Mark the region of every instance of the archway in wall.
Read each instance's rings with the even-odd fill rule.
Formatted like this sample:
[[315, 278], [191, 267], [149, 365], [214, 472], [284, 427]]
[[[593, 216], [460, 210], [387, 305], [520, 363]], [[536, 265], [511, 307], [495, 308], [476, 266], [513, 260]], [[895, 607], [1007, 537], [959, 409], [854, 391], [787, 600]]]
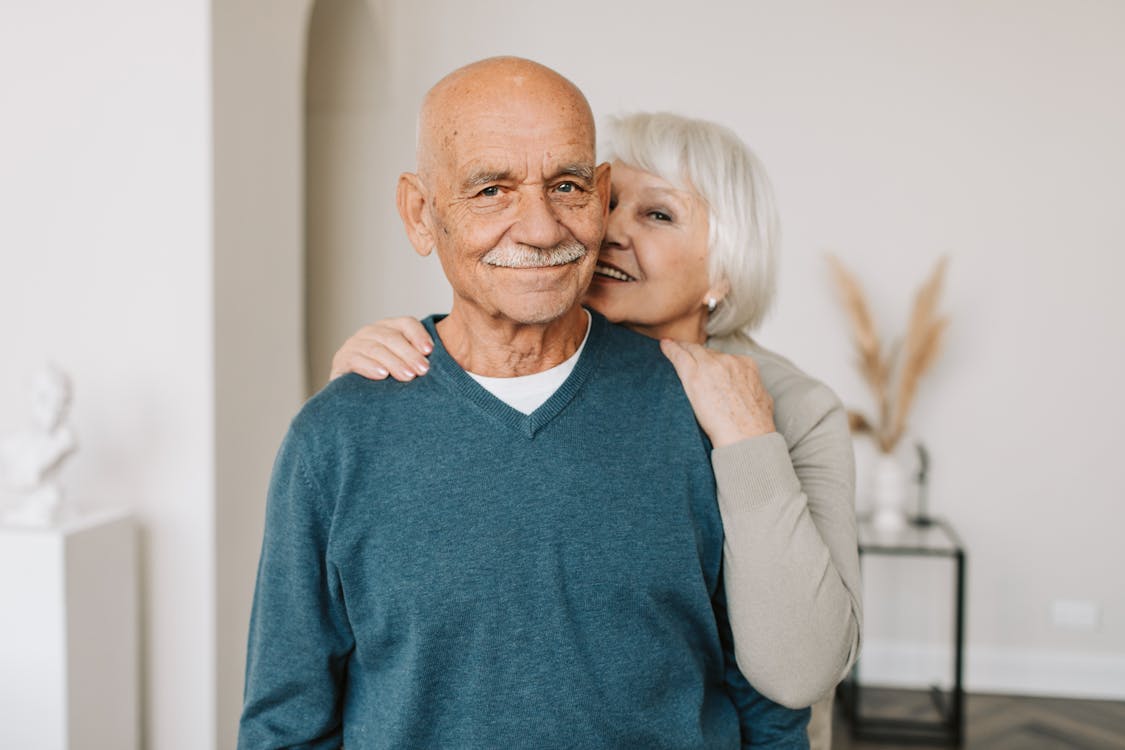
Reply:
[[381, 172], [377, 167], [380, 126], [379, 114], [381, 82], [375, 22], [364, 0], [316, 0], [311, 12], [308, 34], [305, 83], [305, 360], [307, 392], [314, 393], [326, 383], [332, 354], [347, 336], [372, 317], [364, 304], [379, 293], [373, 284], [381, 275], [376, 267], [378, 223], [386, 217], [371, 207], [385, 198]]

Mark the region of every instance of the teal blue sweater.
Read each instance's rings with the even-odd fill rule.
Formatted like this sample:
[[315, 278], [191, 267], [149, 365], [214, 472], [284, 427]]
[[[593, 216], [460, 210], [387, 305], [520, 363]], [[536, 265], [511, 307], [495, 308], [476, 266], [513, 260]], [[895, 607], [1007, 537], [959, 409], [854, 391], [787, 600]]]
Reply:
[[752, 691], [734, 665], [720, 582], [722, 532], [706, 443], [673, 370], [653, 341], [613, 326], [595, 313], [588, 342], [570, 378], [530, 417], [505, 405], [474, 382], [445, 352], [430, 320], [426, 322], [436, 342], [429, 376], [408, 384], [349, 376], [336, 380], [307, 404], [293, 421], [274, 468], [251, 625], [240, 748], [419, 748], [423, 749], [670, 748], [804, 747], [807, 712], [784, 709]]

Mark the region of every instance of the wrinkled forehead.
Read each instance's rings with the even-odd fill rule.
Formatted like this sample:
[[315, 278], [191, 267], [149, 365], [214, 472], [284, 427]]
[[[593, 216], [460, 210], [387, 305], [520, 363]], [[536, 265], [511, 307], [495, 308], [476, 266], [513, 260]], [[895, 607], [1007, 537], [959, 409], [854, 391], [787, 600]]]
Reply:
[[596, 158], [594, 121], [588, 105], [581, 93], [565, 80], [526, 80], [516, 75], [500, 80], [470, 77], [445, 86], [428, 97], [419, 121], [419, 168], [424, 171], [428, 163], [458, 170], [468, 162], [482, 159], [520, 161], [534, 163], [563, 160], [593, 163]]
[[547, 121], [531, 122], [498, 114], [484, 113], [463, 122], [461, 127], [451, 130], [443, 141], [440, 158], [446, 168], [460, 175], [468, 171], [492, 170], [523, 174], [554, 171], [563, 165], [580, 166], [592, 170], [595, 162], [594, 135], [583, 123], [560, 118]]

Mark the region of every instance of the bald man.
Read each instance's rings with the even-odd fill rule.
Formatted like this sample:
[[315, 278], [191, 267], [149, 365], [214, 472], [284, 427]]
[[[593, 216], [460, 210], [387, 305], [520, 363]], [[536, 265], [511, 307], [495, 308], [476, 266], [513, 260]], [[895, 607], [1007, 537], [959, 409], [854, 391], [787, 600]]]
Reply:
[[698, 749], [806, 747], [807, 712], [785, 710], [752, 691], [735, 666], [720, 577], [722, 531], [706, 442], [679, 382], [656, 342], [608, 323], [577, 304], [590, 280], [608, 210], [609, 166], [595, 164], [593, 118], [583, 95], [561, 75], [528, 60], [495, 57], [449, 74], [428, 93], [420, 115], [417, 172], [400, 177], [397, 204], [412, 245], [423, 255], [436, 251], [454, 292], [451, 312], [424, 321], [435, 342], [430, 376], [412, 384], [344, 376], [315, 396], [295, 418], [274, 466], [251, 627], [240, 748], [559, 748]]

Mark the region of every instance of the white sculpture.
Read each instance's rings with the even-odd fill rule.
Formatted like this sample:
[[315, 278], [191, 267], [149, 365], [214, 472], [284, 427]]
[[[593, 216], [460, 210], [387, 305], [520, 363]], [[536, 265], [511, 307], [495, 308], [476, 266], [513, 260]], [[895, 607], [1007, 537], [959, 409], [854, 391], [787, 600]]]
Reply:
[[71, 384], [67, 374], [49, 365], [34, 377], [31, 384], [32, 427], [25, 431], [0, 438], [0, 506], [3, 522], [21, 525], [49, 526], [62, 519], [63, 513], [63, 494], [57, 480], [61, 466], [77, 447], [75, 436], [66, 422], [71, 398]]

